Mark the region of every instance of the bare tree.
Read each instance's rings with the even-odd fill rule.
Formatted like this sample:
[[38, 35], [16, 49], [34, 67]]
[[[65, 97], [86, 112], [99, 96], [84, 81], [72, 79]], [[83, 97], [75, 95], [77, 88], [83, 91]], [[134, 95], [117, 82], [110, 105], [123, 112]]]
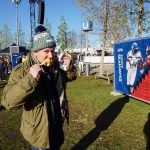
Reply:
[[[119, 8], [120, 7], [123, 7], [123, 5], [119, 5], [119, 1], [115, 0], [94, 0], [76, 0], [76, 1], [78, 5], [79, 6], [85, 10], [84, 12], [84, 16], [90, 20], [94, 21], [94, 32], [99, 32], [100, 37], [102, 41], [102, 54], [100, 75], [104, 74], [103, 73], [103, 66], [104, 56], [104, 52], [106, 45], [106, 44], [110, 43], [113, 37], [113, 40], [119, 40], [119, 38], [124, 38], [127, 36], [128, 36], [129, 31], [128, 22], [126, 17], [126, 15], [124, 11], [114, 10], [116, 9], [114, 4], [117, 4]], [[120, 17], [120, 20], [113, 15], [118, 15]], [[123, 18], [126, 18], [126, 19], [123, 19]], [[115, 20], [118, 19], [118, 21]], [[122, 0], [120, 1], [123, 2]], [[127, 30], [128, 32], [126, 32]]]
[[[19, 42], [19, 46], [25, 46], [26, 44], [25, 37], [25, 33], [22, 29], [22, 25], [20, 21], [19, 23], [18, 30]], [[17, 38], [17, 35], [14, 37]]]
[[45, 26], [47, 30], [48, 33], [51, 34], [52, 28], [50, 23], [49, 22], [48, 18], [46, 18]]
[[78, 40], [79, 46], [81, 49], [81, 53], [83, 49], [84, 48], [86, 47], [86, 37], [85, 33], [82, 32], [84, 31], [81, 31], [78, 36]]
[[150, 24], [150, 12], [149, 7], [150, 1], [148, 0], [133, 0], [129, 2], [128, 3], [129, 7], [130, 5], [128, 12], [128, 13], [130, 16], [131, 22], [135, 28], [135, 25], [137, 25], [137, 30], [138, 28], [137, 35], [139, 37], [141, 37], [143, 32], [148, 32], [150, 29], [149, 22]]
[[0, 34], [0, 41], [2, 48], [5, 48], [10, 46], [14, 40], [13, 41], [13, 37], [7, 24], [5, 22], [2, 29], [2, 30]]
[[76, 47], [77, 43], [77, 35], [76, 31], [72, 30], [73, 31], [69, 31], [66, 36], [68, 37], [66, 37], [67, 39], [67, 47], [71, 49]]
[[84, 16], [91, 20], [98, 22], [98, 26], [97, 30], [102, 30], [102, 41], [103, 45], [101, 61], [100, 74], [101, 76], [103, 73], [103, 66], [104, 56], [104, 52], [106, 44], [107, 39], [108, 25], [109, 6], [109, 0], [94, 0], [96, 1], [88, 0], [76, 0], [77, 4], [81, 7], [85, 9], [85, 11]]
[[108, 36], [110, 37], [109, 40], [109, 42], [120, 40], [122, 40], [126, 38], [131, 36], [131, 30], [128, 22], [129, 18], [130, 17], [126, 15], [126, 13], [128, 9], [128, 4], [124, 1], [116, 1], [111, 4], [110, 15], [109, 14], [110, 19], [108, 20], [109, 24], [108, 26], [109, 26]]

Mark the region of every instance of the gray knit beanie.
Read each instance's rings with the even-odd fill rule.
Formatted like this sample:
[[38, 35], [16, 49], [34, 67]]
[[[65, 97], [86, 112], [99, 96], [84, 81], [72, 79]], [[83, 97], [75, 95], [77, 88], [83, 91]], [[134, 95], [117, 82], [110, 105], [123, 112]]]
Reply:
[[36, 34], [33, 39], [33, 43], [31, 51], [37, 51], [41, 50], [45, 48], [55, 48], [56, 46], [55, 40], [54, 40], [53, 36], [52, 36], [47, 32], [40, 32]]

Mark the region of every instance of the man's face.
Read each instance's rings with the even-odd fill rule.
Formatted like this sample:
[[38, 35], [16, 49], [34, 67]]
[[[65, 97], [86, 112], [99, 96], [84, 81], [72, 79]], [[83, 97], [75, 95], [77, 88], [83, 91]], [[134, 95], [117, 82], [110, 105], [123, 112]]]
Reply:
[[133, 54], [135, 54], [139, 51], [136, 49], [131, 50], [133, 51]]
[[55, 48], [47, 48], [43, 49], [37, 52], [34, 52], [34, 55], [36, 58], [40, 63], [44, 62], [44, 60], [48, 58], [53, 59], [54, 57], [54, 52]]

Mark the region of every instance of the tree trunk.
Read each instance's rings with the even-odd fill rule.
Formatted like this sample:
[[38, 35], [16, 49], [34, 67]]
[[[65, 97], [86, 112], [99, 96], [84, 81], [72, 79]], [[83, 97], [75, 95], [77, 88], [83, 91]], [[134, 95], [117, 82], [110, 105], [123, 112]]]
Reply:
[[142, 23], [144, 13], [143, 15], [144, 11], [143, 3], [144, 5], [144, 0], [138, 0], [139, 6], [139, 10], [138, 17], [139, 15], [138, 20], [138, 37], [141, 37], [142, 35], [143, 28]]
[[102, 50], [101, 59], [100, 72], [100, 76], [103, 76], [104, 60], [104, 55], [106, 43], [107, 37], [107, 32], [108, 28], [107, 30], [108, 17], [108, 13], [109, 9], [108, 10], [109, 5], [108, 4], [108, 0], [106, 0], [106, 3], [104, 11], [104, 19], [103, 30], [104, 28], [103, 33], [103, 38], [102, 42], [103, 40]]

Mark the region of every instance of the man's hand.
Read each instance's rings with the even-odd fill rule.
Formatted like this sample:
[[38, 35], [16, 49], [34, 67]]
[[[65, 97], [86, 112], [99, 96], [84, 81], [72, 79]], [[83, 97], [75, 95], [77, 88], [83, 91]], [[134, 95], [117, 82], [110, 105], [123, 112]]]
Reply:
[[42, 70], [42, 66], [41, 68], [40, 64], [34, 64], [34, 65], [30, 67], [30, 71], [29, 71], [31, 75], [35, 78], [37, 78], [37, 76], [41, 74]]
[[61, 69], [65, 70], [66, 72], [68, 70], [70, 63], [71, 59], [72, 58], [68, 56], [67, 53], [62, 53], [58, 56], [59, 60]]
[[71, 59], [66, 55], [64, 55], [62, 59], [63, 59], [63, 66], [64, 64], [67, 68], [69, 66]]

